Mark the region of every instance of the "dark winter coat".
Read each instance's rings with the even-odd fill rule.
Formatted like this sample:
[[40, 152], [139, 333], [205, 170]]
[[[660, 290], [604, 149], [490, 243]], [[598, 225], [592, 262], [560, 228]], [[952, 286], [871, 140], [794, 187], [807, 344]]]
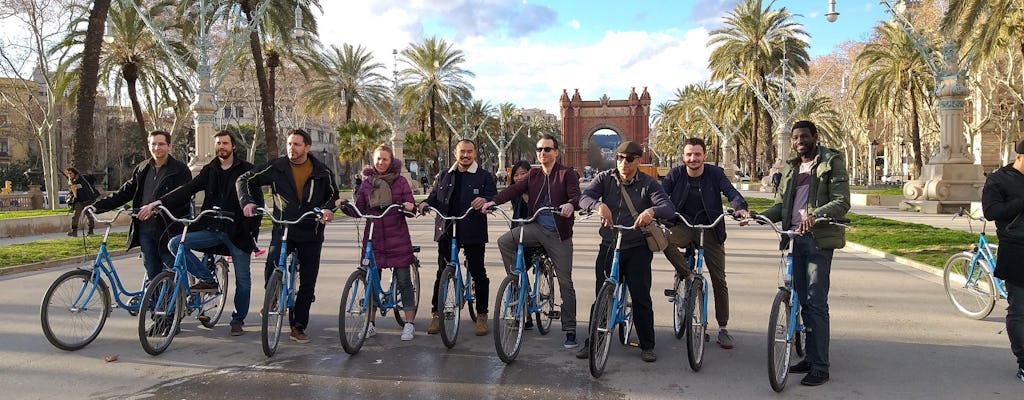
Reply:
[[[729, 201], [734, 210], [746, 210], [748, 206], [747, 202], [727, 178], [723, 169], [715, 165], [705, 164], [703, 173], [700, 178], [700, 187], [703, 206], [710, 222], [715, 221], [724, 211], [721, 199], [723, 194]], [[683, 165], [672, 168], [662, 181], [662, 185], [671, 200], [676, 212], [682, 213], [685, 201], [689, 198], [690, 180], [686, 171], [687, 167]], [[724, 244], [726, 237], [725, 223], [719, 223], [714, 230], [717, 239]], [[695, 224], [695, 220], [690, 223]]]
[[[257, 204], [256, 197], [262, 197], [262, 192], [257, 189], [269, 185], [273, 196], [274, 214], [276, 219], [294, 220], [303, 214], [316, 208], [332, 211], [339, 196], [333, 173], [327, 166], [310, 154], [306, 155], [313, 164], [313, 170], [304, 185], [304, 189], [301, 194], [295, 184], [288, 157], [281, 157], [269, 161], [241, 175], [235, 183], [239, 201], [242, 206], [252, 203]], [[297, 224], [290, 227], [288, 240], [298, 242], [322, 242], [324, 238], [324, 225], [316, 218], [307, 218]], [[272, 237], [280, 237], [284, 229], [275, 225]], [[249, 187], [258, 188], [251, 193]]]
[[[814, 215], [843, 218], [850, 209], [849, 177], [844, 161], [837, 151], [817, 145], [818, 153], [815, 157], [811, 172], [807, 206]], [[795, 180], [799, 172], [802, 157], [798, 155], [786, 163], [781, 170], [782, 176], [773, 206], [761, 213], [774, 222], [784, 221], [783, 226], [787, 228], [792, 215], [792, 209], [796, 194]], [[833, 249], [845, 247], [845, 228], [822, 222], [814, 226], [813, 233], [817, 246], [823, 249]]]
[[[405, 214], [398, 209], [392, 209], [386, 216], [376, 221], [372, 236], [374, 257], [378, 268], [409, 267], [414, 261], [411, 238]], [[356, 200], [356, 207], [365, 215], [380, 215], [381, 209], [369, 207], [369, 201], [370, 193], [373, 189], [372, 178], [381, 175], [375, 168], [370, 167], [363, 170], [364, 178], [358, 190]], [[405, 177], [398, 175], [390, 186], [392, 204], [415, 203], [410, 184]], [[400, 174], [402, 166], [401, 160], [393, 160], [386, 173]], [[371, 234], [369, 221], [364, 229], [362, 248], [365, 252], [366, 238]], [[341, 207], [344, 213], [351, 216], [356, 216], [349, 207]]]
[[68, 204], [88, 205], [95, 201], [98, 196], [98, 192], [92, 183], [93, 181], [92, 175], [86, 174], [80, 174], [69, 184], [77, 186], [73, 198], [68, 199]]
[[1024, 286], [1024, 265], [1020, 260], [1024, 259], [1024, 175], [1010, 164], [988, 175], [982, 191], [982, 205], [985, 218], [995, 222], [999, 246], [995, 276], [1020, 286]]
[[[619, 186], [621, 182], [635, 209], [638, 214], [649, 208], [653, 208], [656, 219], [670, 219], [673, 215], [673, 206], [664, 190], [655, 179], [639, 170], [631, 180], [622, 182], [617, 169], [611, 169], [597, 174], [586, 189], [581, 194], [579, 205], [582, 209], [596, 211], [597, 203], [604, 203], [612, 213], [614, 224], [628, 226], [632, 226], [637, 218], [631, 212]], [[624, 232], [621, 244], [621, 249], [628, 249], [647, 245], [644, 235], [640, 230], [629, 230]], [[601, 226], [599, 232], [604, 246], [613, 246], [617, 233], [612, 229]]]
[[[155, 193], [158, 198], [191, 180], [191, 173], [186, 165], [168, 155], [168, 160], [163, 168], [168, 168], [162, 180], [154, 183], [145, 182], [145, 177], [152, 165], [152, 158], [142, 162], [134, 168], [129, 179], [123, 183], [119, 189], [93, 204], [97, 213], [109, 211], [131, 201], [134, 208], [143, 207], [143, 184], [154, 184], [159, 185]], [[166, 243], [172, 237], [182, 233], [182, 225], [175, 223], [169, 223], [161, 215], [156, 215], [150, 218], [161, 234], [159, 238], [161, 243]], [[128, 249], [139, 245], [139, 225], [141, 221], [133, 217], [129, 230], [128, 241]], [[173, 207], [167, 207], [175, 217], [185, 217], [191, 214], [192, 203], [188, 201], [177, 204]]]
[[[549, 174], [545, 174], [542, 168], [531, 168], [527, 179], [513, 184], [494, 197], [494, 203], [502, 204], [527, 193], [529, 197], [527, 212], [530, 217], [541, 206], [542, 194], [546, 186], [550, 191], [550, 203], [554, 208], [567, 203], [573, 205], [575, 211], [579, 209], [580, 189], [578, 173], [572, 168], [556, 163]], [[561, 240], [565, 241], [572, 237], [574, 217], [564, 218], [556, 212], [554, 216], [555, 226]]]
[[[454, 174], [457, 169], [457, 165], [453, 165], [450, 169], [441, 173], [425, 202], [429, 205], [451, 216], [461, 216], [471, 205], [473, 199], [481, 197], [489, 201], [494, 198], [497, 192], [495, 179], [492, 174], [481, 169], [475, 161], [464, 174], [459, 199], [452, 198], [454, 193]], [[486, 214], [473, 211], [465, 218], [459, 221], [457, 225], [457, 240], [462, 244], [482, 244], [488, 242], [488, 234]], [[451, 227], [438, 217], [435, 221], [435, 231], [434, 240], [438, 241], [451, 235]]]

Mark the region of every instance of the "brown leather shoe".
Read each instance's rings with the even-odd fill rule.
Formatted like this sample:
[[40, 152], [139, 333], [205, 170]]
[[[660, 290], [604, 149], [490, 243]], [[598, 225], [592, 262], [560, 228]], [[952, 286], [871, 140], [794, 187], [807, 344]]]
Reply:
[[295, 327], [291, 328], [290, 338], [298, 343], [302, 343], [302, 344], [310, 342], [310, 338], [305, 334], [303, 330]]
[[429, 334], [438, 334], [440, 330], [440, 323], [438, 314], [436, 312], [432, 314], [431, 321], [426, 331]]
[[487, 319], [487, 314], [481, 313], [477, 315], [475, 328], [475, 332], [476, 336], [484, 336], [488, 334]]

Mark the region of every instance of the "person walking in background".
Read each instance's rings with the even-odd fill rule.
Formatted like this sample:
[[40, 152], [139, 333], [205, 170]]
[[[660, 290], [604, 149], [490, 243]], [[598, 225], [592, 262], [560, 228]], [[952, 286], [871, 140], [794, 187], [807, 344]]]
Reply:
[[1004, 281], [1007, 293], [1008, 306], [1005, 321], [1007, 335], [1017, 362], [1016, 378], [1024, 383], [1024, 261], [1024, 222], [1024, 141], [1019, 141], [1015, 147], [1016, 155], [1013, 163], [1004, 166], [987, 176], [982, 193], [982, 207], [985, 218], [995, 222], [999, 242], [997, 260], [994, 275]]
[[[73, 214], [71, 222], [71, 230], [66, 234], [77, 238], [79, 223], [82, 217], [84, 209], [95, 201], [98, 196], [98, 192], [94, 186], [94, 177], [90, 174], [80, 174], [76, 168], [68, 166], [65, 170], [68, 181], [70, 196], [67, 203], [73, 208]], [[91, 218], [86, 217], [88, 225], [87, 235], [93, 235], [94, 231], [95, 221]]]

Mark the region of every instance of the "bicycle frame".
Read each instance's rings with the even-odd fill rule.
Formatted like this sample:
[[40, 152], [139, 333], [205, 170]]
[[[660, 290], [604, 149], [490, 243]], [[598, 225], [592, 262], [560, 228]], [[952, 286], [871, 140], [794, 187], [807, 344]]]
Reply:
[[124, 302], [121, 297], [136, 298], [143, 294], [147, 279], [143, 279], [142, 289], [136, 292], [130, 292], [124, 286], [110, 257], [107, 246], [110, 229], [113, 222], [123, 212], [128, 208], [123, 208], [116, 213], [114, 217], [109, 220], [99, 220], [91, 210], [87, 210], [89, 216], [98, 222], [107, 224], [100, 247], [91, 268], [91, 285], [84, 285], [74, 301], [74, 305], [83, 304], [89, 304], [97, 289], [101, 276], [105, 275], [114, 286], [113, 291], [115, 301], [119, 307], [131, 311], [140, 308], [140, 303], [133, 304]]
[[704, 286], [703, 295], [701, 301], [701, 323], [706, 326], [707, 322], [708, 296], [707, 288], [708, 284], [706, 280], [703, 276], [704, 259], [704, 238], [706, 230], [713, 228], [723, 221], [725, 216], [731, 213], [723, 213], [712, 223], [705, 225], [693, 225], [682, 214], [674, 213], [684, 224], [690, 228], [698, 230], [698, 243], [696, 256], [694, 262], [694, 273], [695, 277], [699, 277], [700, 284]]
[[[526, 268], [525, 253], [525, 247], [523, 244], [524, 230], [521, 226], [534, 222], [541, 213], [546, 211], [555, 212], [559, 210], [555, 207], [545, 206], [537, 209], [531, 218], [525, 219], [519, 219], [509, 218], [502, 209], [497, 208], [510, 223], [521, 223], [519, 238], [517, 246], [516, 265], [513, 273], [518, 275], [520, 282], [518, 299], [520, 304], [527, 304], [528, 307], [519, 307], [517, 312], [530, 314], [539, 311], [546, 303], [536, 303], [534, 294], [538, 291], [542, 265], [535, 265], [532, 284], [529, 273]], [[514, 317], [521, 318], [518, 314]], [[553, 301], [551, 298], [546, 301]]]
[[614, 311], [614, 318], [609, 319], [608, 323], [605, 328], [607, 332], [611, 333], [618, 324], [625, 323], [631, 315], [627, 315], [624, 310], [625, 299], [627, 287], [619, 278], [620, 268], [619, 262], [620, 258], [620, 250], [621, 242], [624, 230], [632, 230], [637, 228], [633, 226], [614, 225], [613, 228], [616, 229], [617, 233], [611, 269], [609, 274], [606, 278], [605, 282], [615, 286], [612, 308]]
[[[185, 295], [187, 299], [192, 299], [184, 303], [189, 313], [194, 309], [198, 309], [211, 302], [218, 300], [222, 294], [218, 292], [216, 296], [211, 296], [203, 302], [201, 296], [192, 296], [193, 293], [189, 287], [188, 282], [189, 273], [187, 271], [186, 251], [192, 251], [183, 245], [179, 245], [176, 252], [173, 268], [175, 276], [175, 287], [182, 289], [172, 291], [169, 304], [172, 311], [179, 300], [179, 292]], [[230, 222], [234, 220], [229, 217], [222, 216], [219, 209], [204, 210], [191, 219], [185, 218], [177, 218], [166, 208], [162, 205], [157, 206], [161, 212], [174, 221], [184, 225], [180, 243], [184, 243], [188, 233], [188, 227], [195, 222], [207, 215], [212, 215], [214, 218], [225, 219]], [[162, 294], [157, 300], [162, 300]]]
[[289, 250], [287, 245], [290, 226], [312, 215], [317, 215], [321, 212], [318, 208], [311, 211], [307, 211], [294, 221], [279, 220], [275, 218], [273, 213], [269, 210], [261, 207], [258, 211], [270, 217], [272, 222], [282, 226], [282, 231], [278, 261], [275, 266], [275, 269], [282, 272], [282, 293], [284, 294], [281, 298], [281, 310], [285, 310], [293, 307], [295, 300], [293, 295], [295, 286], [296, 272], [298, 260], [294, 256], [291, 263], [286, 262]]
[[387, 310], [395, 308], [397, 304], [394, 294], [395, 290], [395, 284], [393, 281], [388, 290], [384, 291], [380, 281], [380, 271], [377, 265], [373, 251], [372, 238], [372, 232], [374, 232], [376, 221], [381, 218], [393, 209], [402, 206], [399, 204], [392, 204], [385, 209], [381, 214], [376, 216], [364, 215], [356, 208], [352, 207], [360, 218], [368, 220], [370, 236], [367, 237], [362, 265], [366, 267], [367, 273], [367, 284], [365, 290], [365, 299], [371, 299], [375, 302], [380, 310], [382, 316], [386, 315]]
[[[474, 299], [470, 293], [465, 282], [461, 265], [458, 258], [458, 253], [459, 249], [457, 235], [457, 221], [465, 218], [468, 214], [474, 210], [473, 208], [468, 208], [463, 215], [458, 217], [446, 216], [434, 207], [428, 205], [427, 209], [433, 211], [440, 218], [447, 221], [452, 221], [451, 246], [449, 256], [449, 262], [454, 268], [454, 274], [456, 282], [456, 298], [459, 299], [459, 308], [463, 307], [466, 302]], [[447, 293], [443, 290], [437, 294], [439, 299], [446, 298]]]
[[965, 288], [972, 282], [979, 278], [978, 274], [985, 273], [979, 266], [978, 260], [984, 258], [993, 269], [990, 273], [990, 277], [995, 284], [996, 289], [1000, 298], [1005, 299], [1007, 295], [1004, 282], [992, 274], [997, 265], [997, 260], [993, 250], [998, 245], [991, 245], [987, 240], [986, 234], [983, 228], [979, 235], [978, 241], [971, 253], [971, 265], [964, 283]]

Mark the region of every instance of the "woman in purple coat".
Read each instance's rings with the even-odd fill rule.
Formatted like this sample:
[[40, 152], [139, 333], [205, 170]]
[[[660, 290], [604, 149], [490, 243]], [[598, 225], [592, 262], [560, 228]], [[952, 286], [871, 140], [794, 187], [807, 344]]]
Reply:
[[[414, 261], [411, 239], [405, 214], [393, 209], [384, 218], [377, 220], [372, 236], [376, 264], [380, 268], [393, 268], [393, 275], [402, 298], [406, 321], [401, 338], [404, 342], [413, 339], [415, 329], [413, 322], [416, 314], [415, 293], [409, 269]], [[363, 170], [364, 178], [356, 193], [356, 207], [365, 215], [378, 215], [391, 204], [403, 204], [405, 211], [412, 211], [414, 207], [414, 200], [410, 184], [401, 174], [401, 160], [393, 160], [393, 150], [387, 145], [379, 145], [374, 152], [374, 165]], [[374, 320], [376, 315], [370, 315], [370, 326], [367, 334], [368, 338], [376, 335]], [[362, 248], [364, 249], [370, 226], [366, 224]], [[342, 208], [343, 212], [351, 216], [355, 214], [351, 209]], [[338, 201], [339, 208], [342, 200]]]

